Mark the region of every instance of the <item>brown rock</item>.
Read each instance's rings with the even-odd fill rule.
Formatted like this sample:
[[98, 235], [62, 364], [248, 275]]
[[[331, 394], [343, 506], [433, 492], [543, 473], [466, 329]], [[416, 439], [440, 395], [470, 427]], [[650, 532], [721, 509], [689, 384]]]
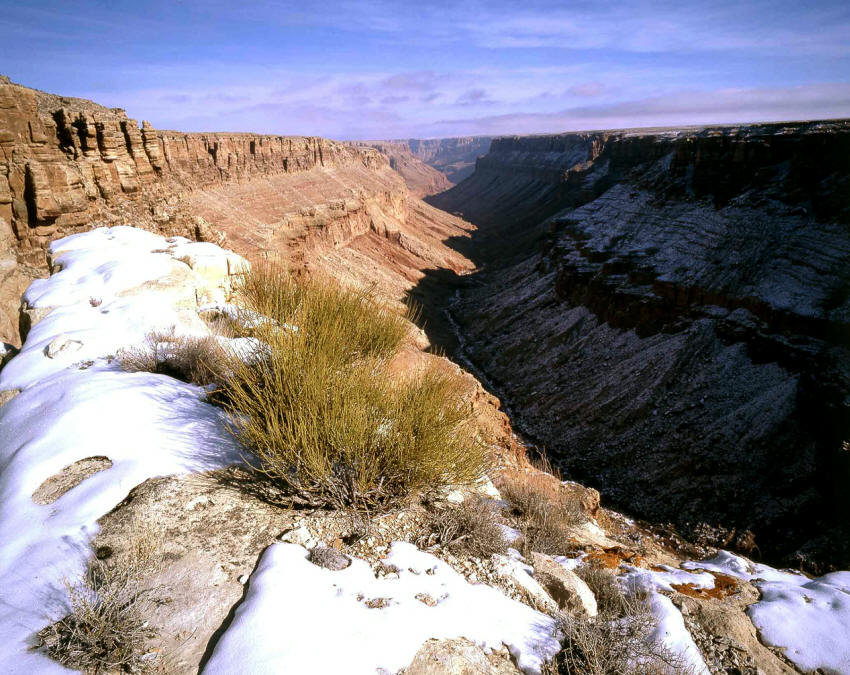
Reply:
[[420, 649], [411, 663], [405, 671], [405, 675], [515, 675], [520, 672], [513, 664], [504, 659], [490, 658], [476, 645], [464, 639], [451, 639], [449, 640], [429, 640]]

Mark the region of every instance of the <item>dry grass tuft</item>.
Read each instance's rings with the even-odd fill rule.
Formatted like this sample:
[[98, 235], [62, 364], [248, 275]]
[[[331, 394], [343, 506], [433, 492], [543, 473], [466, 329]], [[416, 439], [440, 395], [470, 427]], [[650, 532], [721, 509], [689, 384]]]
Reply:
[[602, 565], [592, 562], [587, 564], [579, 565], [574, 571], [588, 586], [595, 596], [600, 616], [605, 617], [617, 617], [628, 613], [629, 604], [618, 583], [614, 574]]
[[502, 475], [498, 487], [504, 499], [510, 503], [523, 538], [522, 545], [524, 555], [534, 551], [551, 555], [563, 555], [573, 547], [571, 530], [587, 520], [579, 502], [566, 492], [559, 489], [558, 483], [549, 474], [510, 472]]
[[503, 532], [497, 521], [498, 513], [493, 501], [483, 498], [470, 498], [455, 506], [444, 506], [435, 508], [430, 517], [424, 524], [423, 531], [417, 543], [421, 548], [438, 545], [450, 550], [464, 552], [477, 557], [486, 557], [496, 553], [505, 553], [507, 546]]
[[[565, 616], [561, 625], [565, 638], [562, 651], [558, 654], [548, 670], [551, 675], [689, 675], [691, 671], [683, 665], [682, 660], [663, 645], [650, 637], [655, 624], [644, 597], [625, 596], [614, 581], [615, 592], [620, 596], [615, 600], [610, 597], [606, 603], [607, 614], [601, 611], [599, 617]], [[612, 591], [606, 585], [606, 592]]]
[[184, 381], [203, 386], [218, 381], [222, 378], [222, 366], [229, 358], [216, 339], [211, 336], [196, 337], [176, 335], [173, 328], [168, 332], [150, 332], [142, 346], [121, 351], [118, 355], [123, 369], [129, 372], [148, 372], [168, 375]]
[[296, 282], [278, 268], [258, 266], [244, 276], [239, 292], [248, 312], [264, 314], [271, 321], [246, 321], [251, 334], [263, 344], [247, 362], [231, 362], [220, 393], [231, 415], [233, 431], [251, 454], [251, 465], [311, 504], [363, 509], [386, 508], [415, 492], [476, 480], [485, 472], [487, 457], [475, 437], [471, 409], [456, 378], [431, 369], [410, 380], [394, 381], [386, 374], [386, 361], [396, 353], [409, 329], [405, 319], [376, 303], [368, 294], [341, 289], [325, 281]]
[[144, 672], [153, 668], [152, 663], [144, 658], [143, 647], [157, 634], [148, 625], [146, 617], [152, 607], [154, 589], [149, 588], [145, 580], [157, 572], [158, 566], [153, 537], [146, 535], [135, 539], [128, 554], [120, 567], [95, 559], [89, 565], [83, 578], [74, 582], [65, 582], [71, 612], [63, 618], [47, 626], [38, 633], [38, 647], [45, 649], [48, 655], [64, 666], [89, 673], [122, 672]]
[[410, 327], [409, 322], [416, 313], [416, 309], [410, 309], [405, 317], [378, 302], [373, 292], [344, 288], [329, 279], [317, 278], [296, 281], [282, 266], [269, 263], [256, 265], [242, 277], [235, 289], [240, 303], [249, 313], [248, 319], [242, 322], [248, 334], [252, 334], [257, 322], [250, 320], [257, 315], [266, 317], [279, 327], [296, 327], [299, 332], [311, 334], [310, 348], [323, 353], [326, 359], [342, 364], [357, 358], [387, 358], [396, 352], [407, 335]]

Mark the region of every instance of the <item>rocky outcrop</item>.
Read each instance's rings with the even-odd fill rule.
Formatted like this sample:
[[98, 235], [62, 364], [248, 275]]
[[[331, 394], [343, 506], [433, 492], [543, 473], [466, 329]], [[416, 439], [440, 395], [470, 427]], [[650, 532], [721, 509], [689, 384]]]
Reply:
[[607, 499], [645, 518], [675, 523], [696, 538], [751, 549], [811, 566], [847, 563], [846, 534], [838, 516], [850, 507], [839, 478], [850, 470], [843, 444], [848, 438], [850, 303], [850, 122], [837, 121], [686, 130], [606, 132], [540, 137], [496, 139], [470, 179], [428, 201], [472, 219], [480, 228], [464, 250], [486, 269], [467, 278], [450, 312], [462, 331], [467, 357], [499, 388], [527, 434], [545, 446], [570, 474], [599, 488]]
[[94, 221], [126, 217], [129, 213], [163, 229], [181, 224], [177, 206], [181, 191], [261, 176], [294, 173], [356, 164], [378, 168], [383, 162], [378, 153], [367, 149], [359, 150], [321, 138], [266, 136], [243, 134], [189, 134], [154, 130], [147, 122], [140, 126], [120, 109], [108, 109], [89, 102], [82, 106], [77, 99], [64, 99], [12, 84], [0, 84], [0, 216], [10, 222], [19, 240], [21, 261], [36, 265], [43, 264], [43, 249], [49, 240], [90, 226]]

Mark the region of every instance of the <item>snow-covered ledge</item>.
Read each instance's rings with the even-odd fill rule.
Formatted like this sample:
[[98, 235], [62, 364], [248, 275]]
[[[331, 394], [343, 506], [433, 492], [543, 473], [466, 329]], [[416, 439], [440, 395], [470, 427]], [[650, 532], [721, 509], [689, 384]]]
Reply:
[[[202, 303], [225, 303], [232, 278], [247, 264], [242, 258], [215, 245], [159, 236], [127, 226], [96, 230], [55, 241], [50, 248], [54, 275], [32, 283], [23, 299], [32, 324], [20, 353], [0, 372], [0, 391], [22, 390], [0, 409], [0, 671], [7, 673], [67, 672], [65, 668], [28, 648], [32, 636], [68, 606], [62, 580], [78, 578], [90, 554], [89, 543], [97, 531], [97, 519], [123, 500], [131, 489], [151, 477], [215, 469], [239, 461], [238, 445], [224, 427], [223, 412], [203, 401], [204, 389], [162, 375], [124, 372], [111, 358], [121, 349], [142, 343], [149, 331], [175, 329], [176, 334], [205, 335], [210, 332], [196, 311]], [[32, 496], [47, 479], [77, 461], [92, 457], [107, 457], [112, 466], [94, 474], [50, 504], [36, 504]]]

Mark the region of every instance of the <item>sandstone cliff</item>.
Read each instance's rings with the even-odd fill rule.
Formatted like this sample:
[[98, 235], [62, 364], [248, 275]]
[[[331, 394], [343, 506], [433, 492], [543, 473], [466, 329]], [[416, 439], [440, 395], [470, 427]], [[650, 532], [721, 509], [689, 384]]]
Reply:
[[429, 201], [462, 214], [481, 227], [466, 251], [486, 270], [468, 278], [451, 310], [468, 341], [467, 354], [503, 390], [528, 432], [549, 449], [572, 475], [589, 481], [615, 502], [642, 517], [675, 522], [695, 536], [752, 547], [751, 529], [763, 553], [807, 563], [847, 561], [846, 536], [838, 516], [849, 507], [843, 485], [849, 470], [843, 444], [850, 436], [848, 424], [850, 306], [850, 123], [838, 121], [687, 130], [608, 132], [496, 139], [470, 179]]
[[[162, 131], [128, 118], [122, 109], [109, 109], [86, 100], [55, 96], [4, 81], [0, 83], [0, 238], [7, 243], [0, 265], [0, 339], [17, 342], [17, 302], [23, 287], [46, 269], [45, 248], [55, 238], [102, 225], [129, 224], [165, 233], [221, 242], [228, 235], [232, 245], [250, 257], [272, 253], [297, 267], [322, 267], [321, 258], [362, 236], [371, 236], [407, 259], [407, 267], [391, 279], [386, 295], [398, 300], [423, 268], [443, 264], [454, 270], [470, 263], [440, 243], [443, 238], [465, 232], [466, 225], [419, 202], [410, 210], [411, 199], [401, 178], [375, 148], [355, 147], [322, 138]], [[353, 264], [375, 267], [363, 254]], [[421, 221], [405, 229], [410, 212]]]

